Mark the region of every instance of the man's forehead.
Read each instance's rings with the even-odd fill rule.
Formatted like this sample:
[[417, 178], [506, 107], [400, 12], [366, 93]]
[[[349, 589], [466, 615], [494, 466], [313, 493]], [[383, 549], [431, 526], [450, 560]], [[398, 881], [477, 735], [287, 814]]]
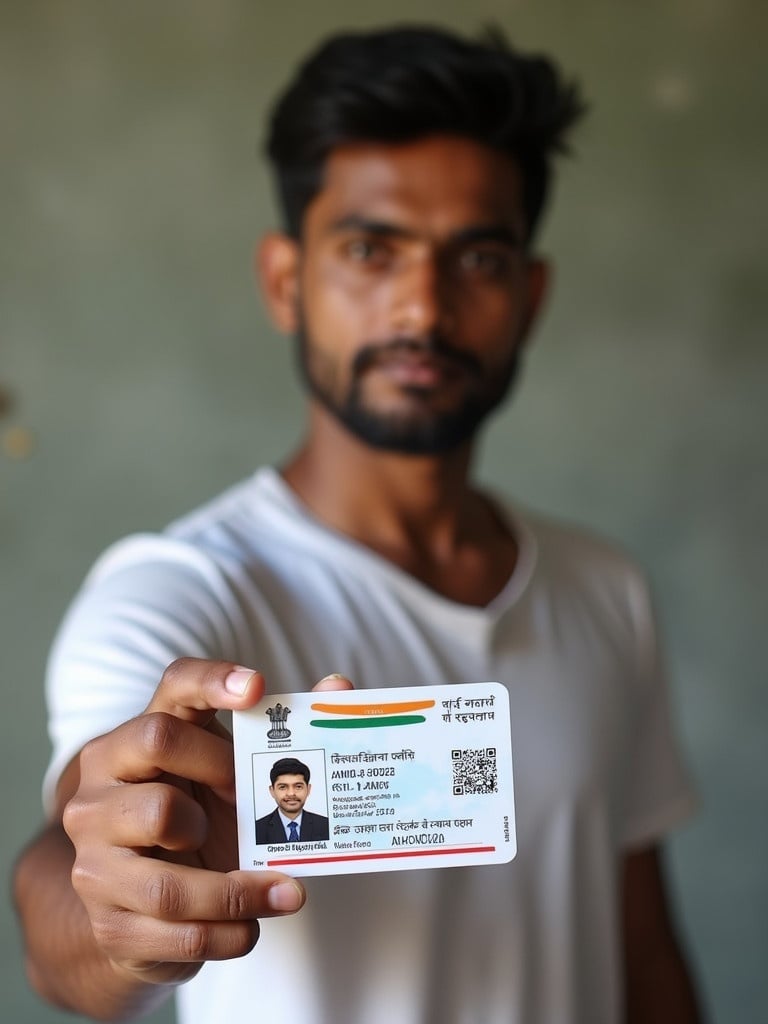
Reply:
[[297, 782], [303, 783], [306, 781], [303, 775], [299, 773], [287, 773], [277, 776], [273, 785], [296, 783]]
[[427, 223], [447, 232], [478, 224], [502, 224], [519, 227], [524, 219], [521, 173], [513, 158], [467, 138], [437, 135], [405, 143], [392, 144], [359, 142], [336, 147], [326, 161], [321, 188], [307, 209], [307, 218], [323, 231], [334, 230], [335, 225], [360, 216], [382, 223], [404, 225], [410, 221]]

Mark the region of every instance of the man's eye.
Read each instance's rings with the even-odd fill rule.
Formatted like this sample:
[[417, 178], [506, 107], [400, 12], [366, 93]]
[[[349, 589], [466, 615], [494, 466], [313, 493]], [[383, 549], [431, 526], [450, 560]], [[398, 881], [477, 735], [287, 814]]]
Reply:
[[467, 249], [462, 252], [459, 259], [459, 266], [462, 271], [491, 277], [500, 276], [507, 272], [510, 262], [507, 254], [496, 249]]
[[388, 257], [388, 249], [382, 242], [363, 238], [355, 238], [347, 241], [343, 248], [344, 253], [351, 261], [359, 263], [384, 263]]

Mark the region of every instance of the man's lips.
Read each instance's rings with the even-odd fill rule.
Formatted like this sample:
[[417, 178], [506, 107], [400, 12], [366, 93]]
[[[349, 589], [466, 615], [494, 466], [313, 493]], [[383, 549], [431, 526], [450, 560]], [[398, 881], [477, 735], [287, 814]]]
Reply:
[[441, 341], [434, 342], [411, 339], [398, 339], [382, 344], [367, 346], [358, 353], [353, 365], [353, 374], [360, 376], [371, 370], [382, 373], [399, 385], [426, 388], [432, 388], [467, 375], [476, 375], [479, 371], [477, 360], [471, 355]]
[[467, 366], [456, 358], [439, 352], [402, 349], [382, 352], [379, 358], [372, 362], [370, 368], [381, 372], [398, 385], [425, 388], [431, 388], [439, 386], [466, 374]]

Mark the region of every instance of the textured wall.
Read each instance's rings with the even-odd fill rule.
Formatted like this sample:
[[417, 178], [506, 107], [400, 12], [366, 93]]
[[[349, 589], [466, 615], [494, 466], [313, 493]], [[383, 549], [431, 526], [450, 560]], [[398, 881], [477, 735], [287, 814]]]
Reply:
[[[394, 16], [472, 28], [494, 16], [526, 47], [552, 50], [586, 85], [594, 110], [563, 173], [542, 245], [557, 261], [556, 287], [519, 395], [490, 431], [479, 470], [519, 499], [606, 530], [640, 557], [653, 575], [665, 625], [678, 715], [702, 795], [702, 814], [672, 842], [672, 863], [685, 929], [715, 1021], [768, 1021], [766, 773], [760, 740], [766, 716], [764, 637], [766, 545], [766, 280], [765, 5], [747, 0], [487, 1], [477, 13], [466, 2], [391, 0]], [[265, 174], [257, 156], [264, 106], [308, 44], [339, 25], [377, 25], [380, 6], [344, 0], [276, 6], [251, 0], [5, 1], [0, 9], [0, 380], [16, 393], [16, 408], [0, 422], [0, 664], [4, 701], [0, 766], [4, 819], [0, 843], [3, 868], [39, 820], [39, 779], [47, 755], [41, 685], [47, 646], [68, 598], [100, 548], [126, 531], [159, 525], [266, 460], [277, 460], [300, 433], [301, 403], [286, 345], [268, 330], [251, 286], [251, 242], [273, 217]], [[70, 1020], [42, 1008], [25, 988], [9, 909], [2, 907], [0, 990], [4, 1019], [16, 1022]], [[22, 459], [25, 438], [15, 427], [34, 431], [36, 447]]]

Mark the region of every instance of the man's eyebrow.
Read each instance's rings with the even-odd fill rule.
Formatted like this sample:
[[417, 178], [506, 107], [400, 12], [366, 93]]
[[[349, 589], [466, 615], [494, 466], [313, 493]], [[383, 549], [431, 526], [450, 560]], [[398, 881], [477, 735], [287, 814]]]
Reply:
[[521, 232], [507, 225], [495, 223], [491, 224], [482, 224], [461, 229], [452, 236], [453, 243], [466, 244], [476, 242], [496, 242], [514, 249], [521, 249], [526, 242]]
[[332, 232], [358, 231], [367, 234], [392, 237], [415, 238], [416, 233], [400, 225], [367, 217], [357, 214], [348, 214], [334, 221], [329, 227]]
[[[516, 249], [524, 248], [525, 241], [522, 232], [505, 224], [493, 222], [466, 226], [449, 235], [448, 243], [461, 245], [476, 242], [494, 242]], [[402, 225], [367, 217], [359, 214], [349, 214], [339, 218], [330, 225], [330, 231], [334, 233], [343, 233], [349, 231], [360, 232], [368, 235], [393, 238], [414, 239], [419, 238], [419, 233]]]

